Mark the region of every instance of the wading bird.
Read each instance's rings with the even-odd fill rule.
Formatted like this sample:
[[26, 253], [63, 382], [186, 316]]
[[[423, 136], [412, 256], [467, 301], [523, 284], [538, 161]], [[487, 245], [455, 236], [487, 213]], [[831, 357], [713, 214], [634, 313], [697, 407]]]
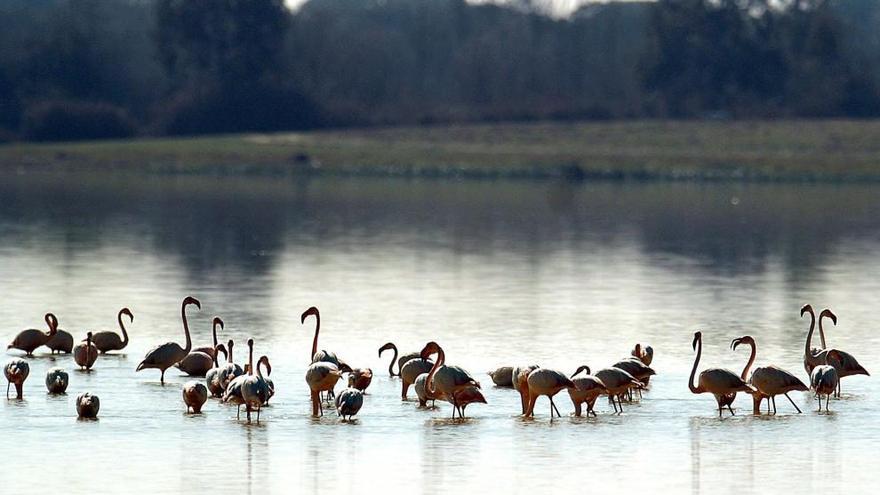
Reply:
[[[320, 314], [318, 309], [313, 306], [304, 311], [301, 316], [301, 323], [303, 324], [308, 316], [314, 316], [316, 320], [316, 324], [312, 348], [311, 359], [311, 363], [324, 362], [330, 363], [336, 366], [338, 370], [345, 371], [350, 371], [351, 369], [345, 362], [339, 359], [335, 353], [324, 350], [318, 350], [318, 342], [320, 327]], [[326, 390], [328, 401], [334, 397], [334, 393], [333, 388]]]
[[207, 401], [208, 393], [206, 386], [199, 382], [194, 380], [190, 380], [184, 384], [182, 391], [183, 400], [187, 407], [187, 412], [188, 414], [191, 410], [193, 414], [199, 414], [204, 403]]
[[214, 367], [213, 367], [206, 373], [205, 378], [207, 388], [212, 397], [221, 397], [225, 389], [220, 380], [220, 373], [221, 369], [219, 366], [218, 355], [222, 352], [224, 356], [224, 360], [228, 359], [228, 353], [225, 346], [222, 344], [218, 344], [213, 360]]
[[[419, 358], [419, 352], [413, 352], [405, 354], [398, 359], [398, 350], [395, 344], [388, 342], [378, 349], [378, 354], [381, 359], [382, 353], [387, 350], [393, 350], [393, 357], [389, 364], [388, 370], [391, 377], [400, 376], [402, 368], [407, 361], [414, 359]], [[393, 369], [395, 362], [397, 363], [398, 369], [396, 375]]]
[[409, 387], [413, 384], [420, 375], [429, 373], [433, 367], [434, 363], [431, 359], [425, 359], [418, 355], [417, 357], [407, 360], [400, 369], [399, 375], [401, 379], [402, 386], [401, 391], [401, 396], [402, 400], [407, 400], [407, 395]]
[[553, 400], [553, 396], [564, 389], [572, 389], [576, 387], [574, 383], [565, 374], [558, 371], [546, 368], [539, 368], [529, 374], [527, 380], [530, 397], [526, 417], [534, 417], [534, 408], [537, 400], [540, 396], [545, 395], [550, 399], [550, 405], [551, 419], [552, 421], [554, 410], [558, 416], [561, 416]]
[[458, 405], [459, 415], [463, 419], [465, 415], [465, 410], [468, 405], [472, 403], [481, 403], [486, 404], [487, 402], [480, 389], [476, 386], [469, 386], [460, 390], [455, 393], [455, 401]]
[[495, 385], [499, 387], [513, 387], [513, 381], [512, 377], [513, 367], [507, 366], [502, 366], [493, 371], [488, 371], [487, 373], [490, 377]]
[[348, 386], [356, 389], [362, 392], [364, 392], [371, 382], [373, 374], [370, 368], [354, 368], [349, 373]]
[[528, 377], [531, 372], [539, 368], [539, 365], [529, 365], [531, 366], [514, 367], [511, 372], [511, 381], [515, 390], [520, 394], [521, 400], [521, 414], [524, 415], [527, 413], [528, 409], [529, 396]]
[[[616, 413], [622, 414], [623, 410], [621, 397], [626, 394], [633, 388], [643, 388], [644, 384], [627, 372], [619, 368], [613, 367], [598, 370], [594, 376], [604, 384], [611, 403]], [[615, 397], [617, 401], [615, 404]]]
[[99, 352], [97, 348], [92, 342], [92, 332], [88, 332], [86, 340], [78, 344], [73, 351], [75, 363], [80, 366], [80, 368], [89, 371], [98, 358]]
[[341, 391], [339, 395], [336, 398], [335, 402], [337, 413], [345, 421], [347, 416], [349, 421], [351, 421], [352, 417], [358, 413], [363, 404], [364, 397], [362, 391], [355, 388], [350, 387]]
[[69, 376], [67, 372], [60, 368], [52, 368], [47, 371], [45, 382], [47, 389], [50, 394], [61, 394], [65, 393], [69, 383]]
[[435, 403], [436, 397], [435, 397], [427, 391], [427, 383], [428, 373], [423, 373], [417, 377], [414, 383], [414, 388], [419, 401], [419, 407], [423, 408], [427, 407], [427, 400], [432, 402], [431, 408], [436, 408]]
[[45, 344], [51, 351], [52, 354], [61, 353], [70, 354], [74, 346], [73, 336], [68, 332], [58, 328], [58, 323], [57, 318], [53, 315], [55, 331], [54, 333]]
[[46, 313], [44, 318], [50, 331], [45, 332], [35, 329], [28, 329], [19, 333], [7, 347], [7, 349], [17, 349], [25, 351], [27, 356], [33, 356], [33, 351], [37, 348], [46, 344], [49, 340], [57, 331], [57, 319], [53, 313]]
[[[838, 382], [836, 396], [840, 397], [842, 378], [855, 375], [869, 375], [868, 371], [859, 363], [855, 357], [848, 353], [839, 349], [833, 349], [838, 351], [840, 362], [837, 368], [838, 378]], [[823, 325], [823, 319], [827, 317], [831, 319], [835, 326], [837, 322], [837, 318], [835, 314], [828, 309], [824, 309], [820, 314], [819, 319], [819, 325], [820, 337], [823, 349], [817, 355], [818, 359], [824, 359], [827, 363], [827, 354], [832, 350], [825, 347], [825, 341]]]
[[829, 411], [830, 396], [834, 393], [838, 386], [839, 378], [838, 372], [836, 366], [841, 365], [841, 357], [838, 351], [832, 350], [828, 353], [827, 360], [830, 364], [819, 365], [814, 367], [811, 376], [811, 389], [815, 392], [819, 402], [819, 407], [818, 411], [821, 412], [821, 396], [826, 395], [826, 412]]
[[263, 376], [259, 364], [264, 363], [267, 369], [268, 373], [271, 373], [271, 366], [267, 356], [260, 357], [256, 369], [256, 375], [253, 374], [253, 339], [248, 339], [249, 353], [249, 371], [241, 385], [241, 391], [243, 400], [246, 408], [247, 418], [250, 422], [250, 414], [255, 409], [257, 413], [257, 422], [259, 423], [262, 406], [269, 400], [270, 392], [270, 387]]
[[121, 340], [117, 333], [110, 331], [103, 331], [94, 333], [91, 340], [102, 355], [110, 351], [121, 350], [127, 346], [129, 342], [129, 338], [125, 327], [123, 323], [122, 316], [127, 315], [132, 323], [134, 318], [132, 312], [127, 308], [122, 308], [117, 315], [117, 322], [123, 336]]
[[642, 350], [641, 344], [637, 343], [631, 353], [632, 356], [637, 358], [645, 364], [645, 365], [650, 366], [652, 362], [653, 358], [653, 348], [650, 346], [646, 346]]
[[[655, 370], [645, 364], [640, 359], [633, 357], [631, 357], [617, 362], [612, 367], [624, 370], [643, 384], [647, 385], [649, 377], [656, 374]], [[637, 388], [640, 398], [641, 396], [641, 388]], [[631, 401], [631, 388], [628, 394]]]
[[266, 369], [266, 374], [262, 376], [266, 384], [269, 388], [267, 397], [263, 405], [268, 405], [269, 401], [275, 394], [275, 386], [273, 381], [269, 377], [271, 374], [271, 365], [267, 356], [262, 356], [258, 362], [257, 366], [259, 371], [260, 365], [264, 365]]
[[[757, 389], [757, 393], [753, 393], [753, 414], [760, 415], [760, 403], [766, 398], [768, 402], [768, 414], [772, 400], [773, 412], [776, 415], [775, 395], [784, 394], [800, 414], [802, 412], [787, 393], [793, 391], [805, 391], [810, 390], [802, 381], [792, 374], [773, 365], [755, 368], [748, 382]], [[734, 351], [741, 344], [748, 344], [751, 348], [750, 358], [741, 375], [741, 380], [747, 380], [749, 370], [756, 358], [756, 341], [750, 336], [745, 336], [732, 340], [731, 347]]]
[[427, 378], [426, 390], [439, 400], [447, 401], [453, 405], [453, 419], [457, 410], [461, 413], [457, 399], [456, 393], [470, 386], [480, 387], [479, 383], [462, 367], [445, 365], [445, 354], [443, 350], [437, 343], [432, 341], [426, 344], [420, 353], [421, 359], [426, 359], [432, 355], [437, 353], [437, 358]]
[[164, 385], [164, 375], [165, 371], [185, 357], [191, 349], [192, 344], [186, 314], [186, 307], [191, 304], [197, 306], [200, 310], [200, 301], [188, 295], [183, 301], [181, 307], [181, 314], [185, 336], [186, 345], [182, 349], [177, 343], [169, 342], [156, 347], [148, 351], [144, 359], [137, 367], [135, 371], [152, 368], [161, 370], [160, 382]]
[[[715, 398], [718, 405], [719, 418], [722, 417], [723, 405], [722, 401], [724, 396], [732, 393], [741, 392], [753, 393], [757, 390], [733, 372], [726, 369], [710, 368], [700, 372], [698, 385], [694, 385], [694, 380], [701, 356], [702, 348], [702, 333], [698, 331], [694, 333], [693, 347], [697, 352], [688, 383], [690, 391], [694, 394], [711, 393]], [[735, 414], [731, 406], [726, 404], [731, 414]]]
[[12, 358], [6, 365], [4, 369], [4, 373], [7, 380], [8, 381], [6, 394], [7, 400], [9, 397], [9, 389], [10, 385], [14, 385], [16, 392], [16, 398], [20, 400], [23, 398], [23, 384], [29, 374], [29, 364], [25, 360], [18, 358]]
[[86, 419], [96, 419], [100, 408], [100, 402], [99, 397], [86, 392], [78, 396], [76, 400], [76, 408], [79, 418]]
[[311, 364], [307, 369], [305, 378], [311, 392], [312, 411], [312, 415], [316, 417], [323, 415], [323, 408], [320, 393], [327, 391], [332, 391], [337, 381], [342, 377], [342, 372], [334, 363], [318, 361]]
[[227, 343], [227, 348], [228, 352], [227, 361], [225, 365], [221, 367], [218, 376], [218, 381], [225, 391], [231, 381], [237, 377], [243, 375], [244, 371], [238, 364], [234, 363], [233, 349], [234, 347], [234, 342], [231, 338]]
[[[600, 379], [592, 375], [589, 367], [585, 365], [579, 367], [571, 376], [572, 381], [576, 387], [567, 389], [575, 409], [575, 416], [580, 417], [582, 412], [582, 404], [587, 404], [587, 417], [592, 414], [595, 418], [596, 414], [593, 408], [598, 397], [603, 394], [608, 394], [608, 390]], [[575, 378], [581, 371], [585, 371], [585, 377]]]

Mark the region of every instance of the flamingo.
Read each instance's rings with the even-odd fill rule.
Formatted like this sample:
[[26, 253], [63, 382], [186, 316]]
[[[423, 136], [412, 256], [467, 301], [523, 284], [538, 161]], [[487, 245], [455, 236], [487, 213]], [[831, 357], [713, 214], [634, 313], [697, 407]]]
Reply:
[[366, 388], [370, 385], [373, 375], [370, 368], [359, 369], [361, 368], [354, 368], [349, 374], [349, 382], [348, 386], [356, 389], [362, 392], [365, 392]]
[[360, 389], [349, 387], [340, 392], [340, 394], [336, 397], [335, 402], [337, 413], [345, 421], [348, 415], [348, 421], [351, 421], [352, 417], [357, 414], [363, 405], [364, 395]]
[[637, 343], [631, 353], [632, 356], [637, 358], [645, 364], [645, 365], [650, 366], [652, 362], [653, 358], [653, 348], [650, 346], [645, 346], [644, 351], [642, 348], [640, 343]]
[[487, 402], [480, 389], [476, 386], [468, 386], [456, 392], [455, 393], [455, 401], [458, 405], [460, 417], [464, 417], [465, 410], [468, 405], [472, 403], [481, 403], [486, 404]]
[[60, 353], [71, 354], [74, 345], [73, 336], [68, 332], [58, 328], [58, 322], [54, 315], [53, 315], [55, 331], [54, 333], [45, 344], [51, 351], [51, 354]]
[[[571, 376], [572, 381], [576, 387], [567, 389], [575, 409], [575, 416], [580, 417], [582, 409], [581, 404], [587, 404], [587, 417], [592, 413], [595, 418], [596, 414], [593, 409], [595, 402], [600, 395], [609, 393], [607, 389], [600, 379], [592, 375], [589, 367], [585, 365], [579, 367]], [[575, 378], [581, 371], [585, 371], [585, 376], [580, 378]]]
[[262, 375], [259, 365], [264, 363], [269, 373], [271, 373], [271, 365], [267, 357], [263, 356], [259, 359], [256, 370], [256, 375], [254, 375], [253, 358], [253, 339], [248, 339], [249, 353], [249, 367], [248, 374], [241, 383], [241, 391], [246, 410], [248, 422], [250, 422], [250, 415], [252, 410], [256, 409], [257, 413], [257, 421], [259, 424], [261, 410], [262, 406], [269, 400], [270, 392], [270, 387]]
[[433, 367], [434, 363], [432, 360], [422, 358], [420, 354], [416, 357], [405, 362], [399, 370], [399, 375], [401, 379], [402, 386], [401, 395], [402, 400], [407, 400], [407, 393], [409, 388], [416, 380], [420, 375], [429, 373]]
[[261, 356], [261, 357], [257, 364], [258, 368], [258, 373], [260, 372], [259, 367], [263, 364], [266, 368], [266, 376], [261, 375], [269, 389], [267, 397], [265, 401], [264, 405], [268, 405], [270, 399], [274, 396], [275, 392], [275, 386], [273, 381], [269, 377], [271, 374], [271, 365], [269, 361], [267, 356]]
[[[800, 414], [802, 412], [787, 393], [793, 391], [806, 391], [810, 389], [794, 375], [787, 371], [772, 365], [770, 366], [756, 367], [747, 381], [757, 389], [757, 393], [753, 393], [753, 400], [754, 404], [753, 413], [759, 416], [761, 402], [766, 398], [768, 402], [768, 414], [771, 401], [773, 405], [773, 413], [776, 414], [775, 395], [784, 394]], [[741, 375], [741, 379], [746, 381], [749, 369], [755, 361], [756, 353], [756, 341], [750, 336], [744, 336], [731, 341], [731, 348], [735, 350], [739, 345], [744, 343], [750, 345], [751, 351], [749, 360]]]
[[527, 380], [530, 373], [540, 367], [537, 365], [529, 365], [531, 366], [514, 367], [511, 372], [511, 381], [515, 390], [517, 390], [521, 398], [521, 414], [525, 415], [528, 409], [529, 393], [528, 384]]
[[248, 375], [242, 375], [236, 376], [228, 383], [221, 401], [225, 403], [232, 403], [237, 405], [237, 419], [240, 419], [240, 406], [245, 403], [242, 393], [242, 384]]
[[311, 364], [307, 370], [305, 379], [311, 390], [312, 411], [312, 415], [316, 417], [323, 415], [323, 408], [320, 397], [320, 393], [326, 391], [332, 391], [336, 383], [341, 378], [342, 372], [334, 363], [317, 361]]
[[819, 365], [813, 368], [811, 375], [811, 387], [819, 400], [819, 407], [818, 411], [821, 412], [821, 394], [826, 395], [826, 412], [829, 412], [829, 406], [830, 398], [837, 388], [839, 384], [839, 377], [837, 368], [841, 365], [842, 358], [838, 350], [831, 350], [828, 354], [827, 359], [830, 364]]
[[105, 354], [109, 351], [120, 350], [126, 347], [130, 341], [125, 327], [123, 323], [122, 316], [127, 315], [133, 323], [134, 316], [128, 308], [122, 308], [117, 315], [117, 321], [124, 338], [120, 339], [117, 333], [110, 331], [104, 331], [93, 333], [92, 341], [101, 354]]
[[[417, 352], [408, 353], [402, 356], [398, 360], [398, 350], [395, 344], [388, 342], [378, 349], [378, 354], [381, 359], [382, 353], [387, 350], [393, 350], [393, 356], [388, 368], [390, 377], [401, 376], [401, 369], [406, 362], [413, 359], [419, 358], [419, 353]], [[395, 374], [393, 367], [396, 360], [398, 367], [398, 372]]]
[[488, 371], [487, 373], [490, 377], [495, 385], [499, 387], [513, 387], [513, 382], [512, 377], [513, 367], [507, 366], [502, 366], [493, 371]]
[[810, 323], [810, 327], [805, 341], [804, 362], [804, 367], [808, 375], [811, 374], [813, 368], [818, 365], [824, 364], [824, 356], [820, 358], [819, 355], [821, 349], [811, 347], [811, 341], [816, 323], [816, 316], [811, 304], [806, 304], [801, 309], [800, 314], [802, 318], [804, 314], [809, 313], [811, 318]]
[[135, 370], [138, 371], [144, 369], [153, 368], [161, 370], [160, 382], [164, 385], [164, 374], [166, 370], [187, 356], [192, 346], [186, 315], [186, 307], [191, 304], [195, 305], [200, 309], [200, 302], [191, 296], [187, 296], [183, 301], [181, 307], [181, 314], [186, 342], [185, 348], [181, 348], [177, 343], [169, 342], [156, 347], [148, 351], [144, 359]]
[[227, 359], [227, 363], [222, 367], [220, 369], [218, 373], [218, 380], [220, 385], [225, 391], [229, 384], [229, 383], [237, 377], [243, 375], [244, 372], [240, 365], [234, 363], [233, 351], [234, 343], [231, 339], [227, 343], [228, 354]]
[[213, 358], [213, 362], [214, 366], [205, 374], [205, 379], [208, 390], [212, 397], [221, 397], [226, 388], [221, 384], [220, 377], [221, 368], [219, 367], [218, 356], [221, 351], [224, 355], [224, 359], [228, 359], [228, 352], [223, 344], [218, 344], [216, 351]]
[[[613, 367], [601, 369], [593, 375], [604, 384], [610, 401], [613, 406], [616, 413], [622, 414], [623, 410], [622, 405], [621, 396], [627, 393], [631, 388], [641, 388], [645, 385], [627, 372], [619, 368]], [[617, 403], [615, 403], [614, 397], [617, 397]]]
[[195, 380], [190, 380], [184, 384], [182, 391], [183, 400], [187, 407], [187, 414], [191, 410], [193, 414], [199, 414], [203, 405], [207, 400], [208, 391], [205, 385]]
[[[698, 331], [694, 333], [693, 347], [697, 352], [688, 384], [690, 390], [693, 394], [712, 393], [718, 405], [719, 418], [722, 417], [723, 396], [739, 392], [754, 393], [758, 391], [730, 370], [717, 368], [709, 368], [700, 373], [698, 386], [693, 384], [702, 351], [702, 333]], [[732, 415], [735, 414], [730, 404], [726, 404]]]
[[[318, 351], [318, 340], [320, 328], [320, 315], [319, 311], [316, 307], [312, 306], [302, 313], [301, 318], [302, 325], [308, 316], [314, 316], [316, 320], [316, 324], [312, 347], [311, 360], [312, 363], [321, 362], [326, 362], [334, 364], [340, 371], [350, 371], [351, 369], [345, 362], [339, 359], [335, 353], [329, 351], [323, 350]], [[328, 400], [335, 396], [332, 388], [328, 390]]]
[[[632, 375], [635, 378], [643, 384], [646, 385], [650, 376], [655, 375], [655, 371], [638, 358], [630, 357], [617, 362], [612, 367], [621, 369]], [[640, 392], [641, 388], [636, 389]], [[631, 400], [632, 397], [628, 398]]]
[[68, 386], [69, 380], [68, 373], [62, 369], [56, 367], [48, 370], [46, 376], [45, 383], [49, 393], [52, 394], [64, 394]]
[[84, 419], [96, 419], [100, 408], [100, 401], [98, 396], [86, 392], [78, 396], [76, 400], [76, 408], [79, 418]]
[[479, 383], [462, 367], [445, 365], [445, 354], [443, 350], [437, 343], [432, 341], [426, 344], [420, 353], [421, 359], [426, 359], [433, 354], [439, 355], [427, 377], [426, 390], [438, 399], [448, 401], [454, 406], [453, 413], [453, 420], [457, 409], [461, 415], [456, 393], [469, 386], [480, 387]]
[[189, 376], [202, 377], [206, 376], [207, 372], [213, 367], [213, 357], [206, 353], [199, 351], [192, 351], [185, 356], [184, 358], [174, 365], [176, 367], [181, 371]]
[[79, 368], [89, 371], [97, 359], [99, 354], [97, 347], [92, 342], [93, 333], [88, 331], [86, 341], [78, 344], [75, 348], [73, 353], [75, 362], [81, 367]]
[[53, 313], [46, 313], [44, 317], [50, 332], [45, 332], [35, 329], [28, 329], [19, 333], [7, 347], [7, 349], [17, 349], [25, 351], [27, 356], [33, 356], [33, 351], [37, 348], [47, 343], [51, 337], [55, 335], [57, 331], [57, 319]]
[[565, 374], [558, 371], [547, 368], [539, 368], [529, 374], [527, 380], [530, 398], [528, 408], [525, 417], [534, 417], [534, 407], [538, 398], [543, 394], [549, 397], [551, 409], [551, 419], [552, 421], [554, 409], [558, 416], [561, 416], [553, 401], [553, 396], [563, 389], [572, 389], [576, 387], [574, 383]]
[[[859, 363], [855, 357], [848, 353], [838, 349], [834, 349], [837, 350], [840, 357], [840, 366], [837, 367], [838, 381], [836, 396], [840, 398], [842, 377], [855, 375], [869, 375], [868, 371]], [[817, 359], [824, 359], [827, 363], [827, 355], [830, 350], [826, 348], [823, 325], [823, 318], [829, 317], [836, 326], [837, 320], [836, 315], [828, 309], [824, 309], [820, 314], [819, 319], [819, 327], [822, 349], [817, 355]]]
[[429, 373], [421, 373], [416, 379], [414, 383], [414, 388], [419, 401], [419, 407], [425, 408], [429, 399], [432, 403], [432, 408], [434, 408], [436, 397], [431, 394], [427, 391], [427, 380]]
[[23, 384], [29, 374], [29, 364], [25, 360], [18, 358], [12, 358], [6, 365], [4, 369], [4, 373], [7, 380], [8, 381], [6, 394], [7, 400], [9, 397], [9, 389], [10, 385], [14, 385], [16, 390], [16, 398], [20, 400], [23, 398]]

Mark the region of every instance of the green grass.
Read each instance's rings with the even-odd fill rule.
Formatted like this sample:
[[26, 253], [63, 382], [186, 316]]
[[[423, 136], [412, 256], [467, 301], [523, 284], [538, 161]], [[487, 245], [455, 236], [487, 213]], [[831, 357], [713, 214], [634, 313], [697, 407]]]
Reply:
[[0, 170], [48, 170], [243, 175], [292, 175], [301, 174], [508, 177], [581, 177], [653, 179], [762, 180], [880, 180], [880, 121], [679, 122], [675, 121], [633, 121], [625, 122], [486, 124], [401, 128], [386, 128], [169, 139], [152, 139], [48, 144], [14, 143], [0, 146]]

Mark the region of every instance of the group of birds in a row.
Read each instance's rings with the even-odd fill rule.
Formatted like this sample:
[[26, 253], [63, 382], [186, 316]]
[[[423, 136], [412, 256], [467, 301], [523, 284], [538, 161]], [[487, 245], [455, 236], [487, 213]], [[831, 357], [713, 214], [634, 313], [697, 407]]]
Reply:
[[[188, 305], [202, 306], [196, 298], [186, 297], [180, 307], [186, 345], [169, 342], [151, 349], [135, 370], [159, 369], [161, 384], [168, 368], [175, 366], [188, 375], [205, 377], [205, 383], [190, 381], [183, 385], [183, 399], [189, 411], [198, 413], [210, 395], [228, 403], [245, 406], [248, 422], [254, 410], [259, 421], [260, 411], [276, 392], [270, 376], [272, 367], [267, 356], [261, 356], [254, 366], [253, 339], [247, 341], [249, 353], [247, 364], [243, 368], [233, 362], [233, 340], [223, 344], [218, 342], [217, 329], [225, 327], [219, 316], [213, 319], [213, 346], [193, 349], [186, 313]], [[652, 374], [653, 348], [636, 345], [630, 356], [593, 374], [588, 366], [580, 366], [570, 377], [559, 371], [534, 365], [517, 367], [505, 366], [488, 373], [496, 386], [514, 388], [521, 396], [521, 414], [533, 417], [536, 403], [540, 396], [549, 397], [551, 417], [560, 414], [552, 398], [563, 389], [567, 390], [578, 417], [586, 404], [586, 414], [595, 416], [594, 405], [599, 396], [607, 395], [617, 414], [623, 412], [623, 401], [646, 389]], [[387, 350], [394, 351], [388, 373], [402, 382], [401, 398], [406, 400], [409, 387], [413, 385], [421, 407], [440, 399], [453, 405], [452, 416], [464, 417], [466, 407], [473, 403], [487, 403], [480, 384], [469, 372], [459, 366], [447, 365], [444, 349], [435, 342], [429, 342], [419, 351], [398, 356], [398, 348], [390, 342], [379, 348], [379, 357]], [[785, 395], [800, 412], [787, 393], [810, 389], [793, 374], [774, 366], [758, 367], [748, 376], [756, 356], [756, 342], [751, 336], [744, 336], [731, 342], [732, 350], [745, 343], [751, 347], [750, 357], [741, 375], [725, 369], [711, 368], [701, 372], [696, 386], [694, 380], [702, 351], [702, 333], [695, 332], [693, 346], [697, 353], [688, 384], [692, 394], [711, 393], [716, 399], [720, 417], [725, 406], [733, 413], [732, 404], [738, 392], [752, 394], [754, 414], [758, 414], [764, 398], [776, 413], [775, 395]], [[305, 377], [310, 390], [313, 416], [323, 415], [323, 402], [333, 400], [338, 416], [349, 419], [358, 413], [364, 402], [364, 392], [373, 380], [370, 368], [352, 368], [334, 353], [318, 349], [321, 313], [312, 306], [301, 315], [301, 324], [313, 315], [316, 323], [308, 368]], [[122, 316], [135, 317], [124, 307], [116, 316], [123, 338], [112, 332], [88, 332], [85, 339], [74, 347], [72, 335], [58, 328], [58, 319], [50, 313], [45, 318], [50, 332], [29, 329], [19, 333], [8, 347], [23, 350], [30, 356], [38, 346], [46, 345], [54, 352], [73, 353], [76, 364], [89, 371], [102, 353], [123, 349], [129, 342]], [[811, 322], [805, 346], [804, 364], [817, 396], [839, 393], [839, 379], [845, 376], [868, 373], [851, 354], [838, 350], [826, 348], [823, 321], [827, 316], [836, 324], [836, 316], [829, 310], [823, 310], [818, 319], [822, 349], [811, 348], [811, 340], [817, 319], [810, 304], [801, 309], [801, 315], [811, 314]], [[23, 397], [23, 384], [29, 373], [28, 361], [16, 358], [7, 363], [4, 371], [9, 384], [15, 386], [18, 398]], [[62, 368], [52, 368], [47, 372], [46, 385], [50, 393], [64, 393], [70, 378]], [[84, 417], [96, 417], [99, 406], [98, 398], [88, 393], [77, 398], [77, 412]], [[336, 395], [336, 384], [347, 373], [349, 386]], [[217, 360], [220, 353], [224, 353], [224, 363]]]

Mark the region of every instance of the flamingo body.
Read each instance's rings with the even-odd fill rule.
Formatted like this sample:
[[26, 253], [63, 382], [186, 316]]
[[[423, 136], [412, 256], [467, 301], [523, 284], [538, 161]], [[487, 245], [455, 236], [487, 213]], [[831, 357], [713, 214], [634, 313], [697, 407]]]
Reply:
[[76, 410], [79, 418], [88, 419], [96, 419], [100, 408], [100, 401], [98, 396], [86, 392], [78, 396], [76, 400]]
[[9, 386], [12, 385], [16, 388], [16, 398], [20, 400], [23, 398], [23, 384], [29, 374], [29, 365], [27, 361], [19, 358], [13, 358], [8, 362], [4, 368], [4, 374], [8, 382], [7, 389], [7, 399], [9, 396]]
[[509, 366], [502, 366], [493, 371], [487, 372], [495, 385], [499, 387], [513, 387], [513, 379], [512, 377], [513, 367]]
[[551, 420], [555, 409], [557, 414], [561, 416], [555, 406], [553, 400], [553, 396], [564, 389], [568, 389], [575, 388], [575, 384], [565, 374], [558, 371], [547, 368], [540, 368], [531, 372], [528, 376], [527, 380], [529, 391], [530, 400], [526, 415], [529, 417], [534, 417], [534, 407], [538, 398], [544, 394], [549, 398], [551, 406]]
[[349, 387], [340, 392], [335, 401], [337, 413], [344, 421], [347, 415], [349, 420], [351, 420], [352, 416], [356, 415], [362, 407], [364, 398], [362, 391], [355, 388]]
[[185, 383], [182, 390], [182, 394], [183, 400], [187, 407], [187, 412], [192, 411], [193, 414], [199, 414], [203, 405], [207, 401], [208, 395], [208, 390], [205, 385], [194, 380], [192, 380]]
[[64, 394], [69, 384], [69, 376], [67, 372], [60, 368], [52, 368], [47, 371], [45, 382], [48, 392], [52, 394]]

